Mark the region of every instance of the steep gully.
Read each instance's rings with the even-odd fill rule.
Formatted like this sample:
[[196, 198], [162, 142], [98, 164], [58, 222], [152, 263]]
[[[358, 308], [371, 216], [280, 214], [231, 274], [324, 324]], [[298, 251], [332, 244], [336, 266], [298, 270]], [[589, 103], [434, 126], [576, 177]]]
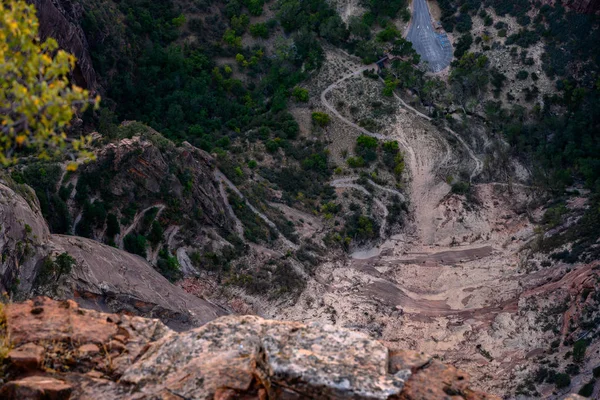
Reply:
[[[422, 241], [432, 244], [433, 240], [433, 228], [424, 223], [439, 200], [444, 194], [445, 190], [443, 186], [433, 184], [430, 169], [434, 167], [431, 160], [422, 155], [418, 155], [418, 148], [409, 143], [417, 141], [401, 134], [389, 136], [367, 130], [344, 117], [328, 100], [327, 96], [332, 90], [345, 81], [353, 77], [358, 76], [367, 70], [377, 68], [376, 64], [364, 66], [355, 71], [350, 73], [328, 86], [321, 94], [320, 98], [322, 103], [330, 112], [347, 125], [357, 130], [362, 134], [374, 137], [380, 140], [391, 140], [396, 139], [405, 151], [411, 175], [411, 192], [412, 202], [415, 206], [415, 210]], [[451, 134], [459, 141], [475, 164], [470, 176], [470, 182], [483, 171], [483, 162], [476, 156], [474, 152], [458, 134], [446, 126], [444, 130]], [[394, 96], [404, 108], [427, 122], [431, 122], [432, 118], [420, 112], [406, 103], [395, 91]], [[377, 252], [371, 249], [365, 252], [361, 251], [353, 255], [359, 258], [372, 255]], [[341, 187], [349, 183], [337, 178], [330, 183], [335, 187]], [[442, 139], [446, 149], [446, 157], [442, 162], [447, 162], [450, 156], [450, 150], [448, 144]], [[388, 213], [384, 211], [385, 216]]]
[[[296, 250], [300, 247], [289, 240], [279, 231], [274, 223], [266, 216], [252, 205], [234, 184], [220, 171], [217, 168], [214, 173], [215, 178], [219, 184], [222, 195], [224, 195], [223, 184], [227, 186], [238, 196], [242, 198], [251, 211], [257, 215], [271, 228], [276, 232], [285, 246], [294, 250]], [[236, 229], [238, 232], [243, 234], [243, 228], [239, 220], [235, 215], [228, 201], [224, 202], [228, 205], [229, 209], [236, 221]]]
[[[369, 131], [344, 117], [327, 101], [327, 94], [337, 86], [351, 77], [357, 76], [366, 70], [376, 68], [375, 63], [361, 68], [343, 77], [326, 88], [321, 94], [321, 101], [327, 109], [346, 124], [364, 134], [381, 140], [392, 139], [392, 138], [382, 134]], [[278, 233], [286, 247], [297, 249], [298, 247], [279, 232], [275, 224], [266, 216], [249, 203], [236, 186], [220, 171], [216, 170], [214, 174], [219, 186], [221, 196], [226, 199], [226, 194], [224, 190], [224, 184], [244, 200], [248, 207], [268, 225]], [[359, 177], [353, 176], [333, 180], [329, 183], [336, 188], [353, 188], [362, 192], [369, 196], [372, 195], [364, 187], [354, 183]], [[471, 180], [482, 171], [483, 163], [458, 134], [446, 127], [444, 129], [457, 138], [467, 151], [469, 155], [475, 162], [475, 167], [471, 175]], [[408, 155], [411, 171], [416, 171], [416, 156], [413, 149], [403, 137], [396, 137]], [[384, 237], [386, 226], [386, 221], [389, 211], [381, 200], [374, 198], [375, 203], [383, 211], [383, 218], [380, 227], [380, 236]], [[405, 103], [395, 92], [394, 97], [407, 109], [428, 121], [433, 120], [428, 116], [422, 113]], [[377, 184], [371, 180], [367, 180], [370, 184], [379, 189], [397, 195], [404, 201], [406, 197], [400, 192]], [[236, 233], [243, 238], [243, 225], [236, 216], [228, 202], [226, 200], [231, 216], [236, 220]], [[355, 254], [360, 258], [360, 254], [374, 254], [373, 248], [365, 253], [361, 252]]]
[[[433, 172], [440, 163], [448, 162], [451, 157], [451, 150], [446, 140], [440, 135], [437, 139], [437, 146], [445, 147], [446, 154], [440, 158], [431, 147], [431, 138], [424, 139], [418, 135], [409, 135], [401, 126], [394, 134], [388, 135], [370, 131], [349, 120], [333, 107], [327, 98], [328, 94], [339, 85], [349, 79], [360, 75], [366, 70], [376, 68], [376, 65], [368, 65], [346, 75], [323, 90], [320, 97], [323, 106], [331, 113], [345, 124], [363, 134], [382, 140], [397, 140], [404, 150], [411, 176], [409, 191], [417, 229], [416, 242], [418, 246], [431, 249], [439, 244], [436, 240], [436, 228], [432, 216], [449, 189], [445, 182], [437, 182]], [[370, 249], [356, 251], [350, 256], [355, 260], [351, 263], [376, 280], [368, 284], [366, 280], [362, 292], [369, 297], [374, 297], [408, 309], [409, 313], [432, 317], [454, 315], [465, 318], [489, 319], [500, 312], [513, 312], [517, 310], [518, 294], [494, 305], [465, 309], [455, 309], [444, 301], [428, 299], [405, 290], [378, 272], [372, 265], [380, 255], [383, 248], [393, 248], [396, 240], [392, 237], [381, 245]], [[459, 261], [466, 261], [489, 256], [494, 248], [487, 244], [480, 247], [466, 246], [461, 249], [449, 248], [445, 251], [424, 254], [417, 263], [440, 262], [449, 265]], [[463, 147], [474, 165], [470, 175], [470, 183], [483, 171], [483, 163], [462, 137], [448, 127], [443, 127], [445, 131], [456, 138]], [[366, 188], [357, 184], [358, 176], [333, 179], [331, 185], [338, 188], [352, 188], [371, 195]], [[395, 91], [394, 96], [404, 109], [426, 122], [431, 122], [432, 118], [418, 111], [406, 103]], [[383, 210], [384, 218], [381, 231], [382, 237], [385, 230], [385, 218], [388, 213], [382, 201], [374, 198], [374, 203]], [[405, 260], [397, 259], [399, 263], [415, 263], [415, 260]], [[486, 185], [510, 185], [505, 183], [489, 183]], [[374, 185], [379, 189], [387, 190], [379, 185]], [[435, 132], [435, 128], [426, 130]], [[397, 194], [393, 189], [386, 189]], [[528, 187], [517, 184], [513, 186]]]

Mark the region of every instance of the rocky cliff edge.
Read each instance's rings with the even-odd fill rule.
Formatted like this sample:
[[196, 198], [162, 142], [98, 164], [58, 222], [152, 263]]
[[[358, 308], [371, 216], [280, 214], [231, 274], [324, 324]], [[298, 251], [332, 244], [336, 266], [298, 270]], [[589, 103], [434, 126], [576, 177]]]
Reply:
[[[0, 251], [2, 258], [0, 265], [0, 292], [16, 293], [18, 298], [30, 297], [32, 293], [52, 292], [52, 297], [60, 299], [74, 299], [84, 306], [102, 311], [127, 313], [159, 318], [170, 326], [180, 330], [201, 325], [227, 312], [205, 300], [189, 294], [171, 283], [157, 271], [143, 258], [89, 239], [73, 236], [54, 235], [50, 233], [48, 227], [41, 214], [36, 196], [26, 185], [18, 185], [14, 190], [0, 181]], [[53, 274], [49, 279], [53, 284], [37, 285], [44, 269], [44, 261], [65, 252], [71, 255], [75, 262], [71, 270], [57, 278]]]
[[3, 332], [10, 341], [9, 352], [3, 365], [0, 397], [4, 399], [169, 399], [295, 399], [299, 398], [362, 399], [496, 399], [492, 396], [470, 390], [467, 376], [456, 369], [424, 355], [409, 351], [390, 352], [383, 344], [360, 333], [325, 325], [265, 320], [255, 316], [226, 316], [187, 332], [175, 332], [156, 319], [104, 313], [80, 308], [73, 300], [55, 301], [43, 296], [32, 300], [8, 305], [4, 310]]

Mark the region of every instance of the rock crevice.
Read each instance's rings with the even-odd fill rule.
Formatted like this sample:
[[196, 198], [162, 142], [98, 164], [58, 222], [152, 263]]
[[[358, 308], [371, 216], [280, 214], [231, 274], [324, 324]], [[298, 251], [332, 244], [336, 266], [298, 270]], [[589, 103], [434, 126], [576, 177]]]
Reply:
[[168, 328], [158, 320], [81, 309], [74, 301], [55, 301], [42, 296], [22, 303], [6, 306], [6, 334], [11, 338], [14, 348], [9, 354], [9, 365], [4, 377], [5, 383], [0, 389], [0, 397], [10, 399], [72, 398], [117, 399], [296, 399], [301, 398], [324, 399], [424, 399], [496, 399], [470, 389], [467, 377], [459, 371], [421, 354], [409, 351], [391, 351], [381, 343], [363, 334], [328, 325], [266, 320], [256, 316], [225, 316], [193, 330], [179, 333]]

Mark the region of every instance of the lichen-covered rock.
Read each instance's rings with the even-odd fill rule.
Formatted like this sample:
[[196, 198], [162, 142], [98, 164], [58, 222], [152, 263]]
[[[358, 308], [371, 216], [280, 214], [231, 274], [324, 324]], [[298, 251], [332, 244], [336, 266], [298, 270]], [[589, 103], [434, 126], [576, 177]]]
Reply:
[[255, 316], [225, 316], [191, 331], [176, 333], [157, 320], [83, 310], [73, 301], [58, 302], [47, 298], [37, 298], [20, 304], [11, 304], [6, 309], [6, 332], [17, 346], [33, 349], [43, 348], [45, 371], [34, 371], [39, 376], [27, 377], [31, 372], [10, 364], [6, 382], [0, 390], [6, 399], [36, 399], [43, 395], [96, 399], [300, 399], [409, 399], [413, 400], [454, 399], [491, 399], [495, 398], [470, 390], [465, 375], [424, 355], [408, 351], [391, 352], [381, 343], [363, 334], [327, 325], [265, 320]]
[[[369, 339], [363, 334], [325, 325], [305, 325], [291, 322], [267, 321], [255, 316], [224, 317], [197, 329], [181, 334], [172, 334], [155, 343], [141, 359], [124, 374], [121, 381], [136, 384], [144, 393], [169, 392], [185, 398], [212, 398], [219, 387], [245, 391], [249, 389], [254, 378], [261, 383], [272, 396], [290, 391], [307, 397], [388, 398], [401, 392], [406, 378], [410, 377], [410, 371], [405, 370], [393, 375], [388, 373], [388, 350], [383, 344]], [[159, 362], [168, 359], [168, 363]]]

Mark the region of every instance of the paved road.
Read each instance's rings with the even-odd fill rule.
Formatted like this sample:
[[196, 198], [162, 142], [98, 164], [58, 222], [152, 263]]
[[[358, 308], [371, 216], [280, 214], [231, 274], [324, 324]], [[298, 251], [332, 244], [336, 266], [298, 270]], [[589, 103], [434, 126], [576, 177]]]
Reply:
[[440, 72], [450, 64], [453, 56], [453, 50], [451, 45], [446, 39], [446, 44], [444, 47], [432, 25], [429, 10], [425, 0], [413, 0], [413, 11], [411, 24], [406, 39], [412, 42], [414, 48], [423, 61], [427, 61], [430, 71], [435, 72]]

